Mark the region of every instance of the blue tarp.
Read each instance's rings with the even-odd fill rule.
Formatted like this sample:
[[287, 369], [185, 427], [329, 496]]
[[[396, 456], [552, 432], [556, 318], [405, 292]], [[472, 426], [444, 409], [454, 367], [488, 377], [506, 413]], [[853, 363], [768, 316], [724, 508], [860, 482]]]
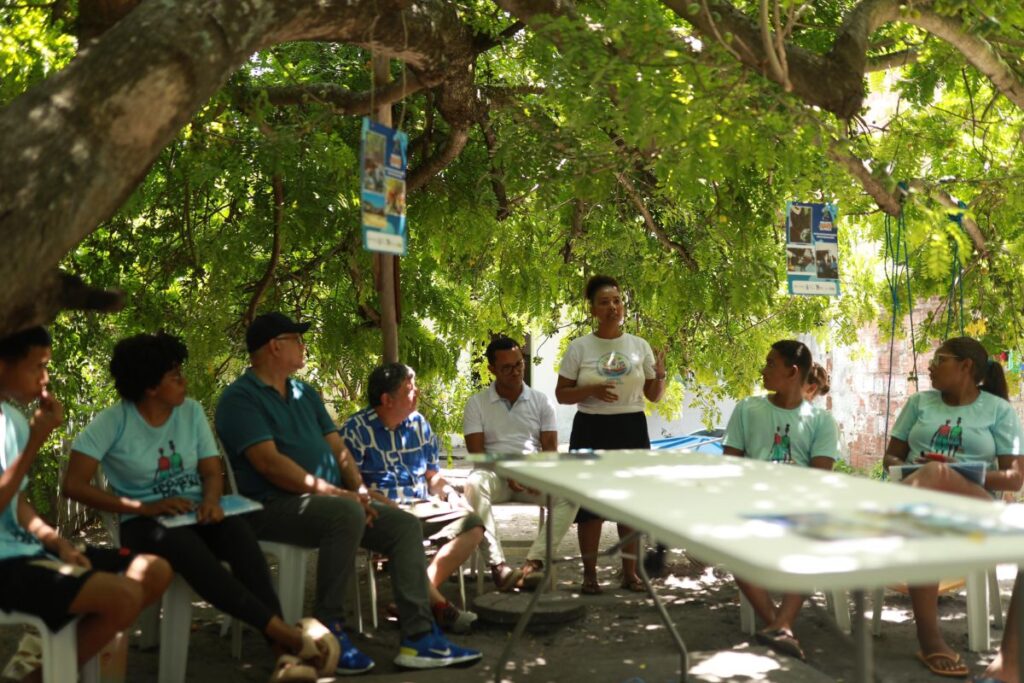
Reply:
[[716, 433], [698, 432], [693, 434], [665, 438], [650, 441], [652, 449], [680, 449], [697, 452], [719, 455], [723, 453], [722, 441], [724, 436]]

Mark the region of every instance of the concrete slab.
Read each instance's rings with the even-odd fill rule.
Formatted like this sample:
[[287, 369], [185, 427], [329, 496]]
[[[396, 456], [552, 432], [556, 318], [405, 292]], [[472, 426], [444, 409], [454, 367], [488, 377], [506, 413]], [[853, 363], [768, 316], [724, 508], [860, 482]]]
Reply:
[[[472, 608], [478, 615], [480, 619], [497, 624], [515, 624], [527, 608], [532, 597], [531, 593], [503, 593], [495, 591], [476, 597]], [[557, 593], [549, 593], [541, 596], [527, 628], [542, 627], [578, 620], [585, 615], [586, 607], [583, 602], [571, 594]]]

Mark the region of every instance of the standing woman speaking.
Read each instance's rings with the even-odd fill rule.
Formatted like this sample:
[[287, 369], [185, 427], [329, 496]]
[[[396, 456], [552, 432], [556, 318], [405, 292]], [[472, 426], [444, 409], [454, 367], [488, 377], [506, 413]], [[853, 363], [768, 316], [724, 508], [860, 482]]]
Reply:
[[[555, 393], [559, 404], [578, 404], [570, 438], [570, 450], [591, 449], [650, 449], [650, 443], [644, 411], [644, 398], [655, 403], [664, 395], [666, 376], [663, 351], [656, 356], [645, 339], [623, 332], [624, 304], [619, 283], [611, 276], [595, 275], [588, 281], [585, 292], [597, 330], [571, 342], [561, 363]], [[584, 570], [581, 593], [596, 594], [602, 591], [597, 579], [596, 563], [603, 519], [584, 508], [577, 513], [578, 535]], [[637, 542], [623, 548], [622, 571], [622, 587], [634, 591], [646, 590], [636, 572]], [[620, 523], [618, 529], [620, 539], [633, 531]]]

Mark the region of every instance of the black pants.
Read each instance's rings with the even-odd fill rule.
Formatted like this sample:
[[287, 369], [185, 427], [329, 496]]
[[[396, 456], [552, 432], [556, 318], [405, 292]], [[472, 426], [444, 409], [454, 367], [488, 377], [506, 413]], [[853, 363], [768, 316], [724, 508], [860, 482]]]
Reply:
[[[269, 569], [252, 528], [240, 516], [226, 517], [220, 523], [167, 528], [147, 517], [135, 517], [121, 525], [121, 542], [137, 553], [151, 553], [165, 558], [176, 572], [182, 576], [201, 598], [221, 611], [241, 620], [263, 633], [272, 617], [281, 615], [281, 607], [273, 587]], [[230, 571], [223, 566], [222, 561], [229, 565]]]

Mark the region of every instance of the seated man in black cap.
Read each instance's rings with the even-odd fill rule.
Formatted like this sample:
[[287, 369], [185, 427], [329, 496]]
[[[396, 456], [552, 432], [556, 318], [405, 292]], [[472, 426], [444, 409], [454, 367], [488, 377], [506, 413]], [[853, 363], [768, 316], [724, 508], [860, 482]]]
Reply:
[[390, 557], [389, 567], [403, 638], [395, 664], [411, 668], [433, 668], [477, 660], [482, 654], [447, 642], [435, 623], [429, 602], [425, 559], [418, 519], [382, 501], [373, 500], [316, 389], [290, 376], [305, 366], [305, 346], [302, 335], [309, 329], [309, 323], [297, 323], [277, 312], [258, 316], [245, 332], [251, 367], [224, 391], [216, 408], [216, 429], [231, 460], [240, 492], [262, 502], [265, 509], [247, 516], [261, 539], [319, 548], [316, 598], [313, 613], [335, 633], [343, 649], [337, 673], [344, 675], [365, 672], [374, 666], [373, 660], [357, 649], [343, 630], [343, 597], [354, 567], [354, 557], [360, 546]]

